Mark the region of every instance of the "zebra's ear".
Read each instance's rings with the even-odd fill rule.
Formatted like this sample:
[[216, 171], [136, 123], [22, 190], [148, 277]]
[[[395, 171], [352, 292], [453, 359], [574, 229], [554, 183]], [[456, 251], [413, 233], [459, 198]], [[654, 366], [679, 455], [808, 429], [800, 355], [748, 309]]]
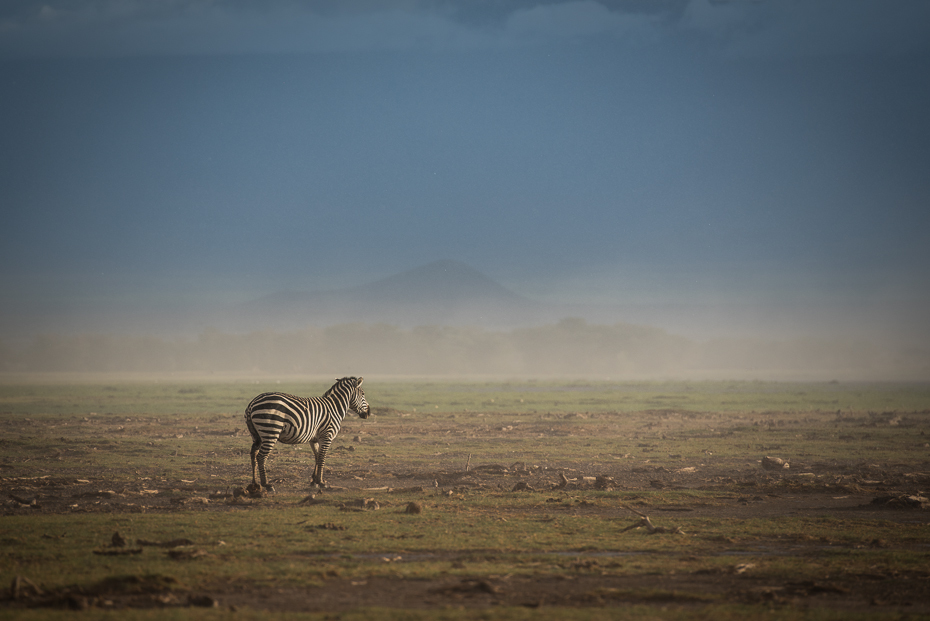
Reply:
[[363, 382], [363, 377], [358, 377], [357, 380], [357, 386], [361, 386]]

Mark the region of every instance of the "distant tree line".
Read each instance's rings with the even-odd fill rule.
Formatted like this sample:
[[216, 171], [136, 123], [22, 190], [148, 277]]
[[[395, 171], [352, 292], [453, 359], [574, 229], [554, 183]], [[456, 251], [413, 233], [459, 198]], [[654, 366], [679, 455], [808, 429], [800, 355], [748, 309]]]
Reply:
[[593, 325], [581, 319], [566, 319], [554, 324], [502, 331], [470, 327], [427, 326], [408, 329], [382, 324], [349, 324], [287, 332], [224, 333], [210, 328], [194, 338], [171, 339], [128, 335], [41, 335], [20, 349], [0, 344], [0, 371], [13, 372], [262, 373], [324, 375], [343, 373], [404, 375], [500, 375], [629, 377], [666, 376], [700, 373], [770, 376], [811, 373], [811, 378], [830, 375], [888, 379], [899, 376], [930, 378], [930, 356], [927, 352], [889, 353], [863, 343], [808, 339], [777, 341], [742, 339], [717, 339], [703, 343], [670, 334], [661, 329], [627, 324]]

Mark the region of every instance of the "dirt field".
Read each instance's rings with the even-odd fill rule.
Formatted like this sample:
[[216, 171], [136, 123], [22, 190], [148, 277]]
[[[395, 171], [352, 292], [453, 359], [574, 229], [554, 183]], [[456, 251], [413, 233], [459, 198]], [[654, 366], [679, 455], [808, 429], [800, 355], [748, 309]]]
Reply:
[[[1, 526], [17, 515], [54, 520], [56, 516], [213, 516], [222, 523], [261, 511], [286, 513], [299, 506], [310, 524], [332, 515], [399, 516], [414, 502], [423, 516], [455, 518], [461, 506], [508, 523], [544, 524], [560, 520], [609, 529], [613, 543], [587, 542], [585, 532], [571, 531], [572, 541], [557, 547], [516, 539], [499, 548], [474, 535], [473, 542], [446, 549], [400, 538], [368, 541], [363, 551], [340, 552], [339, 544], [308, 552], [308, 561], [336, 563], [343, 557], [377, 569], [334, 572], [304, 586], [287, 584], [271, 589], [262, 581], [215, 579], [203, 572], [192, 589], [177, 590], [139, 574], [81, 584], [42, 579], [41, 564], [25, 562], [29, 550], [9, 553], [18, 568], [0, 610], [216, 607], [237, 610], [348, 613], [369, 607], [416, 611], [535, 609], [609, 609], [634, 606], [703, 614], [715, 606], [746, 606], [749, 615], [765, 610], [855, 612], [871, 616], [930, 616], [930, 513], [926, 499], [930, 484], [930, 449], [923, 452], [928, 414], [907, 414], [888, 441], [904, 438], [917, 450], [906, 455], [875, 446], [876, 452], [840, 459], [807, 453], [791, 459], [789, 468], [764, 469], [761, 461], [773, 446], [788, 458], [796, 454], [788, 439], [821, 428], [826, 417], [782, 429], [770, 421], [797, 418], [797, 414], [765, 412], [771, 447], [751, 443], [761, 431], [745, 416], [727, 430], [724, 414], [711, 421], [715, 428], [691, 452], [671, 453], [689, 439], [674, 434], [693, 423], [688, 416], [641, 414], [636, 429], [611, 451], [598, 443], [617, 430], [606, 416], [526, 416], [474, 426], [474, 417], [438, 416], [418, 422], [407, 413], [383, 410], [376, 426], [348, 420], [328, 463], [327, 490], [308, 496], [310, 453], [280, 447], [269, 464], [275, 495], [249, 495], [248, 437], [233, 415], [209, 417], [192, 429], [171, 428], [167, 419], [109, 414], [50, 423], [9, 419], [2, 474]], [[833, 425], [832, 436], [861, 447], [880, 442], [877, 431], [848, 417]], [[128, 540], [125, 549], [196, 555], [199, 542], [136, 541]], [[18, 436], [45, 444], [43, 453], [8, 451]], [[744, 526], [768, 520], [784, 530], [760, 536]], [[719, 456], [705, 447], [711, 440], [724, 449], [732, 444], [753, 449]], [[4, 526], [3, 540], [25, 546], [23, 538]], [[98, 552], [123, 553], [116, 544], [101, 540]], [[416, 575], [404, 573], [404, 565], [434, 568]], [[810, 563], [824, 565], [825, 571], [802, 569]], [[104, 470], [97, 459], [102, 451], [109, 456]]]
[[[4, 601], [4, 607], [64, 606], [81, 608], [107, 602], [106, 607], [149, 607], [203, 601], [237, 609], [333, 613], [371, 606], [404, 609], [463, 607], [526, 606], [612, 607], [636, 603], [660, 606], [702, 606], [719, 598], [730, 603], [765, 604], [802, 609], [808, 607], [930, 614], [930, 566], [923, 571], [897, 571], [884, 568], [867, 573], [841, 573], [814, 580], [755, 576], [750, 562], [715, 572], [688, 572], [689, 557], [667, 559], [672, 569], [661, 575], [612, 575], [611, 570], [629, 560], [625, 553], [588, 550], [564, 554], [564, 574], [537, 576], [477, 575], [464, 578], [333, 580], [310, 588], [249, 589], [245, 583], [202, 589], [186, 600], [144, 586], [107, 583], [81, 593], [55, 592]], [[649, 516], [650, 521], [661, 528], [673, 528], [681, 516], [724, 520], [783, 517], [799, 518], [829, 516], [850, 521], [930, 524], [927, 505], [907, 505], [906, 472], [885, 467], [881, 484], [872, 483], [872, 471], [850, 475], [848, 489], [823, 492], [786, 493], [777, 476], [759, 476], [754, 484], [731, 485], [716, 482], [732, 478], [731, 471], [709, 472], [696, 486], [728, 497], [722, 505], [697, 500], [664, 507], [634, 502], [630, 507]], [[9, 497], [37, 499], [38, 509], [6, 502], [3, 513], [66, 513], [76, 511], [123, 512], [233, 512], [257, 504], [273, 505], [287, 502], [273, 498], [214, 499], [203, 505], [196, 489], [185, 503], [152, 495], [143, 500], [129, 490], [103, 494], [92, 485], [74, 483], [72, 478], [47, 478], [28, 483], [4, 480]], [[572, 482], [560, 489], [556, 476], [524, 476], [479, 470], [456, 479], [450, 491], [465, 487], [475, 493], [525, 484], [551, 498], [558, 498], [561, 512], [621, 521], [625, 511], [617, 507], [589, 506], [576, 498], [598, 483]], [[777, 542], [762, 542], [748, 550], [735, 539], [720, 539], [718, 554], [744, 554], [747, 558], [788, 556], [803, 557], [844, 545], [828, 539], [799, 537]], [[337, 468], [328, 482], [337, 489], [318, 495], [314, 502], [340, 504], [362, 496], [382, 494], [381, 510], [392, 509], [390, 492], [371, 491], [356, 476], [340, 476]], [[644, 473], [613, 474], [626, 491], [682, 486], [681, 475], [660, 470]], [[439, 478], [449, 482], [449, 473], [404, 471], [393, 473], [407, 487], [431, 488]], [[494, 549], [463, 553], [436, 551], [414, 555], [419, 560], [445, 561], [453, 565], [474, 554], [494, 555]], [[384, 551], [384, 557], [403, 564], [406, 551]], [[876, 538], [866, 546], [887, 547], [888, 543]], [[629, 527], [642, 519], [627, 511]], [[930, 560], [930, 535], [922, 542]], [[868, 491], [855, 490], [858, 481], [870, 487]], [[654, 537], [672, 537], [681, 535], [658, 533]], [[294, 491], [284, 487], [277, 496]]]

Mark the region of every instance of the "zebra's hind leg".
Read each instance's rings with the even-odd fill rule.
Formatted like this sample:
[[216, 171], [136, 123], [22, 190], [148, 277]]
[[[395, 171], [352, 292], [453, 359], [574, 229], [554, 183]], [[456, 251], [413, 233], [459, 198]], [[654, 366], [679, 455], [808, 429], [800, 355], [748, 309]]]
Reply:
[[258, 486], [258, 482], [256, 476], [257, 457], [257, 453], [260, 447], [260, 442], [256, 441], [257, 442], [253, 442], [250, 452], [250, 460], [252, 476], [252, 482], [250, 487], [254, 488]]
[[255, 468], [257, 468], [261, 483], [261, 487], [269, 492], [274, 493], [275, 489], [267, 480], [265, 465], [267, 458], [271, 451], [274, 445], [274, 441], [257, 444], [253, 444], [251, 454], [253, 465], [253, 481], [250, 487], [254, 489], [258, 489], [258, 485], [255, 475]]
[[[262, 437], [251, 418], [247, 412], [246, 417], [247, 427], [253, 440], [250, 452], [250, 460], [252, 472], [252, 482], [247, 488], [249, 492], [257, 492], [264, 488], [270, 492], [274, 492], [274, 488], [268, 485], [265, 470], [265, 462], [267, 457], [277, 440], [277, 436], [273, 439], [269, 440]], [[256, 467], [261, 479], [261, 487], [256, 478]]]

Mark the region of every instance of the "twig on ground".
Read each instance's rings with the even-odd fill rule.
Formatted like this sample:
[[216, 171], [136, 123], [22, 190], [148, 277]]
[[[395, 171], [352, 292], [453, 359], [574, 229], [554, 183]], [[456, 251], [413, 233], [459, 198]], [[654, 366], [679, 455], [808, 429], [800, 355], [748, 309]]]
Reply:
[[642, 518], [633, 524], [619, 531], [624, 532], [643, 527], [647, 529], [648, 534], [685, 534], [680, 527], [669, 528], [662, 526], [654, 526], [648, 516], [640, 512], [625, 506], [621, 505], [621, 507], [638, 515]]

